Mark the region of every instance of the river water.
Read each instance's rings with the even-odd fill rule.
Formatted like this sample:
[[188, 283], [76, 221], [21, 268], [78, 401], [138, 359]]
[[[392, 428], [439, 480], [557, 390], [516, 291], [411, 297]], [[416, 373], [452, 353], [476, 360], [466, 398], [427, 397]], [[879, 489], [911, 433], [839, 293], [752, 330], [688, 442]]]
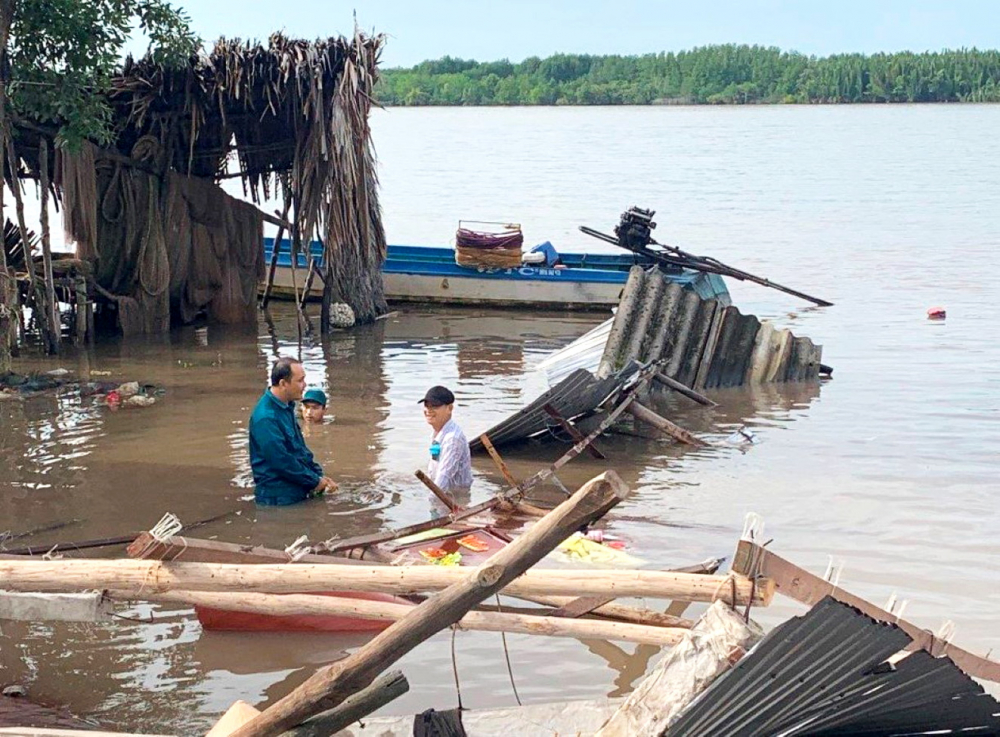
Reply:
[[[614, 467], [634, 490], [608, 527], [652, 566], [668, 567], [731, 554], [748, 511], [763, 515], [774, 550], [821, 574], [832, 557], [843, 564], [840, 585], [882, 604], [893, 591], [909, 601], [906, 617], [935, 630], [948, 618], [958, 624], [955, 641], [978, 653], [1000, 648], [1000, 522], [995, 512], [1000, 448], [1000, 358], [996, 276], [1000, 268], [1000, 106], [921, 106], [698, 108], [413, 109], [378, 111], [373, 119], [387, 232], [392, 243], [446, 244], [460, 219], [521, 221], [528, 242], [550, 241], [565, 250], [602, 250], [575, 229], [583, 223], [609, 232], [628, 205], [658, 209], [656, 238], [721, 259], [836, 303], [824, 310], [758, 286], [729, 283], [737, 306], [820, 342], [834, 378], [828, 382], [714, 392], [716, 409], [674, 400], [671, 418], [706, 437], [721, 441], [742, 425], [754, 430], [760, 442], [749, 449], [725, 446], [694, 450], [619, 435], [601, 440], [608, 461], [579, 457], [559, 475], [568, 487]], [[299, 346], [293, 316], [278, 304], [271, 331], [263, 321], [254, 329], [184, 328], [160, 340], [111, 340], [54, 362], [26, 356], [20, 368], [92, 370], [164, 386], [167, 394], [153, 408], [114, 412], [73, 392], [0, 403], [0, 529], [17, 533], [71, 520], [70, 526], [24, 538], [21, 545], [94, 538], [149, 528], [168, 510], [187, 522], [233, 512], [198, 531], [199, 536], [284, 546], [302, 533], [317, 541], [425, 519], [432, 505], [412, 473], [425, 462], [428, 433], [416, 402], [430, 383], [448, 383], [459, 397], [458, 418], [471, 436], [521, 406], [546, 387], [534, 366], [605, 316], [408, 309], [377, 324]], [[268, 704], [365, 640], [362, 636], [203, 634], [189, 611], [142, 606], [112, 625], [2, 624], [0, 681], [24, 683], [37, 699], [64, 704], [108, 727], [190, 735], [208, 726], [236, 699]], [[327, 388], [334, 420], [306, 437], [321, 463], [342, 483], [335, 497], [289, 509], [256, 509], [251, 501], [245, 424], [276, 351], [302, 354], [311, 383]], [[517, 690], [524, 703], [627, 693], [656, 653], [648, 647], [513, 635], [507, 641]], [[455, 640], [463, 703], [473, 708], [515, 704], [499, 634], [462, 632]], [[383, 711], [400, 714], [455, 705], [449, 634], [421, 645], [401, 661], [412, 691]], [[526, 477], [562, 451], [548, 444], [507, 452], [513, 473]], [[475, 501], [502, 488], [488, 459], [475, 458]], [[770, 626], [803, 608], [780, 601], [758, 617]], [[927, 321], [926, 309], [946, 307], [946, 321]]]

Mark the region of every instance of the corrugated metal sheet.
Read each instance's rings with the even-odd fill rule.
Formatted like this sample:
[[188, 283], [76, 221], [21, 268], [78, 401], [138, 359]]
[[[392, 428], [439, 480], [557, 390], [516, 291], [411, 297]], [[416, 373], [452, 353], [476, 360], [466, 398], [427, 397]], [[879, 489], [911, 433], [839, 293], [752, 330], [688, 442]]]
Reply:
[[687, 708], [665, 733], [669, 737], [698, 737], [702, 735], [762, 736], [767, 735], [798, 736], [867, 735], [875, 737], [977, 729], [976, 734], [1000, 734], [1000, 705], [948, 658], [935, 658], [920, 650], [889, 666], [886, 660], [905, 648], [913, 640], [895, 625], [877, 622], [856, 609], [828, 597], [803, 616], [795, 618], [774, 629], [730, 671], [718, 679]]
[[739, 386], [749, 382], [800, 381], [818, 379], [822, 349], [807, 338], [796, 337], [786, 330], [779, 330], [716, 299], [705, 299], [667, 279], [659, 272], [633, 267], [610, 330], [597, 372], [598, 376], [609, 375], [630, 361], [665, 361], [664, 373], [687, 386], [702, 388]]
[[[499, 446], [527, 438], [544, 431], [554, 422], [542, 408], [549, 403], [566, 419], [573, 419], [595, 410], [609, 397], [621, 389], [638, 367], [631, 366], [617, 374], [600, 380], [584, 368], [574, 371], [559, 383], [512, 416], [485, 431], [494, 446]], [[470, 442], [470, 449], [474, 451], [483, 449], [478, 436]]]
[[[569, 345], [547, 357], [537, 368], [545, 372], [549, 385], [553, 386], [576, 369], [582, 368], [597, 374], [615, 318], [610, 319], [585, 334]], [[663, 274], [657, 270], [663, 285], [661, 292], [670, 299], [686, 298], [686, 305], [697, 305], [708, 300], [713, 300], [726, 307], [731, 303], [728, 290], [722, 278], [718, 275], [689, 271], [678, 274]], [[661, 334], [660, 353], [668, 333], [660, 329], [660, 316], [673, 313], [665, 309], [649, 316], [650, 327]], [[656, 348], [651, 347], [650, 352], [656, 352]], [[666, 285], [672, 285], [669, 290]]]

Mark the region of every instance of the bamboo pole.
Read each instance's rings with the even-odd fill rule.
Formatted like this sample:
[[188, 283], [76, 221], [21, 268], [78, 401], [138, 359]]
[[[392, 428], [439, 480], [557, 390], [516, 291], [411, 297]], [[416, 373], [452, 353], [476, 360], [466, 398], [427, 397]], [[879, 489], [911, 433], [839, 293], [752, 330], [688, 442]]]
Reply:
[[48, 207], [49, 185], [49, 170], [48, 141], [46, 137], [41, 136], [39, 146], [39, 153], [40, 187], [41, 191], [40, 204], [41, 241], [43, 256], [43, 279], [46, 297], [47, 321], [50, 328], [48, 339], [49, 343], [48, 348], [50, 353], [57, 353], [61, 337], [61, 320], [56, 299], [53, 272]]
[[574, 530], [601, 516], [627, 496], [629, 490], [614, 471], [608, 471], [588, 482], [549, 515], [508, 546], [495, 554], [481, 566], [470, 573], [460, 572], [461, 578], [441, 593], [429, 599], [345, 659], [318, 671], [303, 684], [246, 725], [236, 730], [231, 737], [261, 737], [278, 734], [318, 712], [334, 707], [369, 684], [377, 674], [435, 633], [461, 619], [471, 607], [498, 592], [547, 554]]
[[688, 431], [656, 413], [635, 400], [627, 410], [638, 420], [666, 433], [681, 443], [698, 446], [704, 446], [708, 444], [698, 438]]
[[[67, 592], [100, 588], [154, 594], [177, 590], [208, 591], [240, 591], [270, 593], [349, 591], [377, 592], [403, 595], [444, 589], [465, 579], [467, 571], [458, 567], [313, 564], [263, 564], [251, 565], [123, 560], [80, 559], [50, 561], [30, 559], [0, 562], [0, 579], [4, 588], [20, 591]], [[768, 604], [774, 587], [767, 579], [756, 582], [740, 577], [643, 570], [565, 569], [530, 570], [505, 587], [504, 593], [514, 596], [553, 595], [579, 596], [600, 595], [617, 598], [630, 596], [708, 602], [720, 599], [744, 606], [753, 598], [754, 604]], [[548, 523], [558, 507], [534, 525], [525, 535]], [[523, 536], [506, 548], [519, 543]]]
[[[160, 594], [139, 595], [140, 599], [164, 603], [171, 603], [274, 616], [343, 616], [369, 620], [398, 621], [412, 612], [415, 606], [405, 604], [303, 594], [278, 595], [238, 592], [223, 593], [217, 592], [173, 591]], [[506, 612], [470, 611], [454, 624], [461, 630], [501, 632], [585, 639], [604, 639], [663, 646], [675, 644], [687, 628], [627, 623], [595, 619], [579, 619]], [[112, 590], [110, 597], [124, 601], [135, 599]]]

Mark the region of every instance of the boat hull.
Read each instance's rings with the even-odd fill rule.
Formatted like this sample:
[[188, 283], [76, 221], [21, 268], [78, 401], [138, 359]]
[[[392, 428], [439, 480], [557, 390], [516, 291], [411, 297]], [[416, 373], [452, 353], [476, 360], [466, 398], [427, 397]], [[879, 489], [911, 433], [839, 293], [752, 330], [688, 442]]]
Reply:
[[[228, 631], [251, 632], [277, 631], [292, 632], [379, 632], [390, 626], [393, 622], [389, 620], [377, 620], [335, 615], [300, 615], [282, 616], [243, 612], [196, 606], [195, 611], [202, 628], [207, 631]], [[390, 594], [353, 592], [331, 592], [317, 595], [392, 603], [411, 603]]]

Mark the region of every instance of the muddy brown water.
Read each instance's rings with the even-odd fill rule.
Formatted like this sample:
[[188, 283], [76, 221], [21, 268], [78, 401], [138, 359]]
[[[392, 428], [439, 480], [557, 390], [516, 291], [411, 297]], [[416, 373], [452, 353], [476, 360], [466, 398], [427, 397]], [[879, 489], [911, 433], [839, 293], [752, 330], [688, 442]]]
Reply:
[[[444, 244], [459, 217], [521, 218], [529, 241], [549, 240], [568, 250], [596, 249], [573, 230], [580, 223], [610, 230], [620, 211], [633, 203], [663, 208], [657, 235], [831, 300], [836, 306], [821, 310], [758, 287], [730, 284], [737, 305], [824, 344], [824, 361], [836, 367], [833, 381], [714, 392], [716, 409], [674, 398], [667, 407], [673, 420], [718, 442], [719, 447], [692, 449], [624, 435], [601, 439], [607, 462], [581, 456], [559, 475], [571, 487], [611, 466], [634, 490], [607, 528], [652, 566], [665, 567], [731, 554], [747, 512], [763, 514], [773, 549], [822, 574], [830, 558], [844, 562], [840, 585], [882, 604], [893, 591], [909, 601], [906, 617], [934, 630], [947, 618], [957, 623], [956, 642], [978, 653], [1000, 648], [999, 523], [995, 510], [1000, 446], [1000, 351], [997, 347], [1000, 187], [997, 106], [886, 108], [471, 110], [380, 111], [374, 121], [391, 242]], [[534, 366], [604, 316], [412, 308], [378, 324], [298, 346], [292, 312], [276, 304], [273, 336], [263, 321], [252, 329], [184, 328], [157, 340], [104, 340], [94, 350], [50, 361], [27, 355], [18, 368], [111, 372], [100, 380], [140, 380], [165, 387], [163, 399], [150, 408], [116, 412], [71, 390], [0, 404], [0, 531], [21, 532], [73, 519], [72, 525], [7, 544], [40, 544], [115, 535], [148, 528], [167, 510], [188, 522], [232, 512], [197, 533], [220, 540], [285, 545], [303, 533], [314, 540], [362, 533], [425, 519], [433, 504], [412, 473], [426, 463], [428, 432], [416, 402], [430, 383], [448, 383], [459, 397], [458, 417], [470, 436], [515, 410], [546, 387]], [[367, 636], [204, 633], [187, 610], [142, 606], [110, 625], [0, 623], [0, 682], [25, 684], [36, 699], [62, 704], [111, 728], [194, 735], [237, 699], [268, 704], [364, 641]], [[245, 425], [276, 349], [304, 359], [311, 384], [327, 389], [333, 419], [306, 436], [317, 457], [342, 484], [336, 496], [287, 509], [258, 509], [252, 504]], [[624, 694], [643, 676], [656, 650], [634, 645], [511, 635], [507, 640], [517, 690], [524, 703]], [[461, 632], [455, 640], [463, 704], [473, 708], [515, 704], [499, 634]], [[412, 691], [382, 711], [401, 715], [457, 702], [448, 633], [419, 646], [401, 662]], [[505, 452], [513, 473], [524, 477], [558, 457], [561, 448], [543, 443]], [[487, 458], [476, 457], [473, 502], [500, 489], [499, 476]], [[758, 615], [769, 626], [802, 608], [782, 602]], [[746, 449], [723, 442], [744, 425], [761, 441]], [[929, 322], [924, 311], [938, 303], [948, 310], [945, 322]]]

